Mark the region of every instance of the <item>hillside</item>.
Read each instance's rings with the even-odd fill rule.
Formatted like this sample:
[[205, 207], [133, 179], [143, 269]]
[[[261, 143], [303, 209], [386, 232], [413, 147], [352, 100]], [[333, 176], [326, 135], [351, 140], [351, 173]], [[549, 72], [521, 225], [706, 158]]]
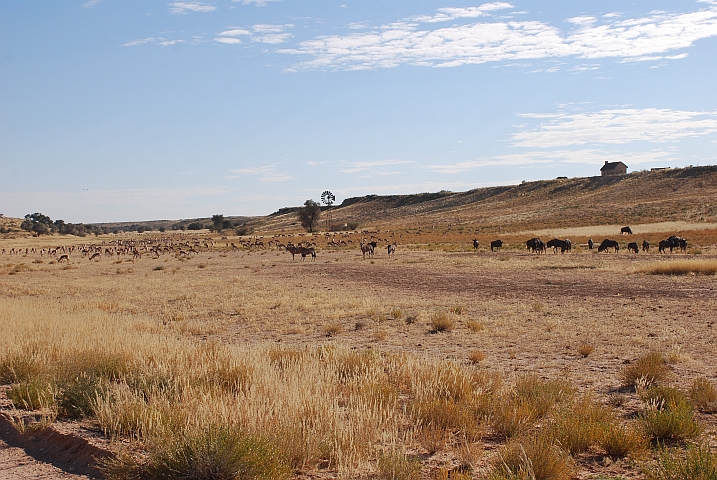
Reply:
[[[519, 185], [481, 188], [459, 193], [448, 192], [385, 196], [372, 195], [347, 199], [340, 205], [332, 208], [334, 224], [338, 226], [357, 221], [361, 227], [394, 228], [444, 226], [465, 226], [478, 227], [483, 231], [517, 231], [597, 225], [682, 221], [696, 223], [717, 221], [717, 166], [708, 166], [633, 173], [625, 176], [576, 178], [526, 182]], [[299, 228], [296, 222], [295, 208], [288, 208], [250, 222], [259, 230], [270, 231], [295, 230]]]

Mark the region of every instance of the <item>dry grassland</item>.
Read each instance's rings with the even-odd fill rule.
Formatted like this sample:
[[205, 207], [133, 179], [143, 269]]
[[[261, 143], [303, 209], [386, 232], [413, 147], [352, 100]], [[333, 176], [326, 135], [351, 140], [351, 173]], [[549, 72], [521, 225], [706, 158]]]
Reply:
[[[471, 232], [395, 231], [374, 235], [400, 239], [396, 258], [388, 259], [384, 250], [364, 260], [355, 244], [330, 249], [320, 236], [317, 262], [293, 260], [288, 252], [269, 249], [230, 251], [231, 237], [190, 259], [145, 254], [138, 260], [111, 258], [92, 263], [75, 253], [67, 265], [37, 254], [0, 256], [0, 380], [16, 409], [5, 412], [18, 418], [32, 410], [37, 422], [71, 422], [85, 417], [115, 441], [116, 460], [104, 466], [110, 478], [161, 478], [168, 471], [199, 477], [211, 469], [249, 478], [323, 477], [436, 478], [659, 478], [663, 469], [678, 468], [683, 445], [698, 445], [686, 451], [708, 462], [715, 461], [715, 415], [717, 287], [713, 270], [699, 275], [651, 275], [657, 266], [715, 265], [714, 230], [689, 230], [690, 247], [700, 255], [593, 254], [578, 247], [572, 254], [529, 255], [517, 235], [505, 237], [509, 245], [500, 252], [472, 251]], [[90, 241], [65, 237], [0, 240], [0, 248], [28, 248]], [[657, 441], [668, 443], [669, 451], [652, 450]], [[102, 235], [91, 242], [111, 241], [115, 237]], [[655, 239], [668, 236], [655, 230]]]

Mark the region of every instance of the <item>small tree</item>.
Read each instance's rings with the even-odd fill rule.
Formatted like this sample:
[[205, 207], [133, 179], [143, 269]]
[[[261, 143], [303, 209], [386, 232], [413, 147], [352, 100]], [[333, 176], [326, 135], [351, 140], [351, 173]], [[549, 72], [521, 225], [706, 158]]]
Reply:
[[302, 226], [311, 233], [313, 232], [313, 228], [318, 224], [321, 213], [321, 206], [316, 202], [309, 199], [303, 204], [305, 205], [298, 210], [298, 218]]
[[35, 233], [36, 235], [49, 234], [53, 232], [55, 226], [49, 217], [40, 213], [26, 214], [21, 225], [21, 229]]
[[218, 214], [212, 216], [213, 229], [217, 231], [217, 232], [221, 232], [223, 228], [224, 219], [223, 215]]

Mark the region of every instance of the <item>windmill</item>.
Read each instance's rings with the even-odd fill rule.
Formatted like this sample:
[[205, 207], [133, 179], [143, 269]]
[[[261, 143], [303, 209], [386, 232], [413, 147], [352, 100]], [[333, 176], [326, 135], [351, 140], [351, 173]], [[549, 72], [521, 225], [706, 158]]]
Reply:
[[335, 201], [335, 197], [333, 193], [327, 190], [321, 194], [321, 202], [327, 206], [327, 231], [332, 231], [333, 227], [332, 222], [331, 206]]

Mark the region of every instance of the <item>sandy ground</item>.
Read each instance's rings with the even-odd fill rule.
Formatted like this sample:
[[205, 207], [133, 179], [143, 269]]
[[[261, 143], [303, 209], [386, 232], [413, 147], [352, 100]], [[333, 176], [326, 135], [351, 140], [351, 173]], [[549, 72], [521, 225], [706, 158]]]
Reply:
[[[153, 315], [187, 335], [236, 343], [265, 341], [299, 346], [341, 343], [358, 349], [371, 348], [466, 362], [470, 351], [479, 350], [485, 354], [484, 367], [508, 376], [531, 371], [550, 378], [563, 377], [600, 396], [609, 396], [618, 389], [621, 365], [652, 349], [670, 355], [674, 382], [685, 389], [697, 375], [717, 381], [717, 278], [713, 276], [655, 276], [639, 272], [653, 262], [684, 258], [684, 255], [631, 254], [598, 254], [580, 251], [564, 255], [532, 255], [519, 251], [464, 253], [401, 250], [390, 260], [383, 251], [371, 260], [354, 251], [320, 251], [316, 262], [295, 260], [286, 251], [204, 252], [188, 261], [171, 256], [91, 263], [85, 258], [73, 257], [68, 265], [33, 263], [35, 256], [0, 256], [0, 265], [26, 264], [28, 269], [12, 275], [0, 275], [0, 295], [15, 297], [31, 296], [71, 303], [90, 303], [104, 309]], [[0, 442], [0, 478], [81, 478], [71, 472], [29, 456], [25, 450]], [[429, 334], [430, 315], [448, 311], [456, 321], [456, 328], [447, 333]], [[584, 461], [580, 477], [589, 479], [592, 469], [605, 475], [611, 468]], [[595, 346], [595, 352], [585, 359], [576, 350], [585, 343]], [[704, 416], [708, 434], [715, 434], [715, 416]], [[340, 333], [327, 338], [326, 325], [340, 324]], [[716, 257], [702, 254], [699, 259]]]

